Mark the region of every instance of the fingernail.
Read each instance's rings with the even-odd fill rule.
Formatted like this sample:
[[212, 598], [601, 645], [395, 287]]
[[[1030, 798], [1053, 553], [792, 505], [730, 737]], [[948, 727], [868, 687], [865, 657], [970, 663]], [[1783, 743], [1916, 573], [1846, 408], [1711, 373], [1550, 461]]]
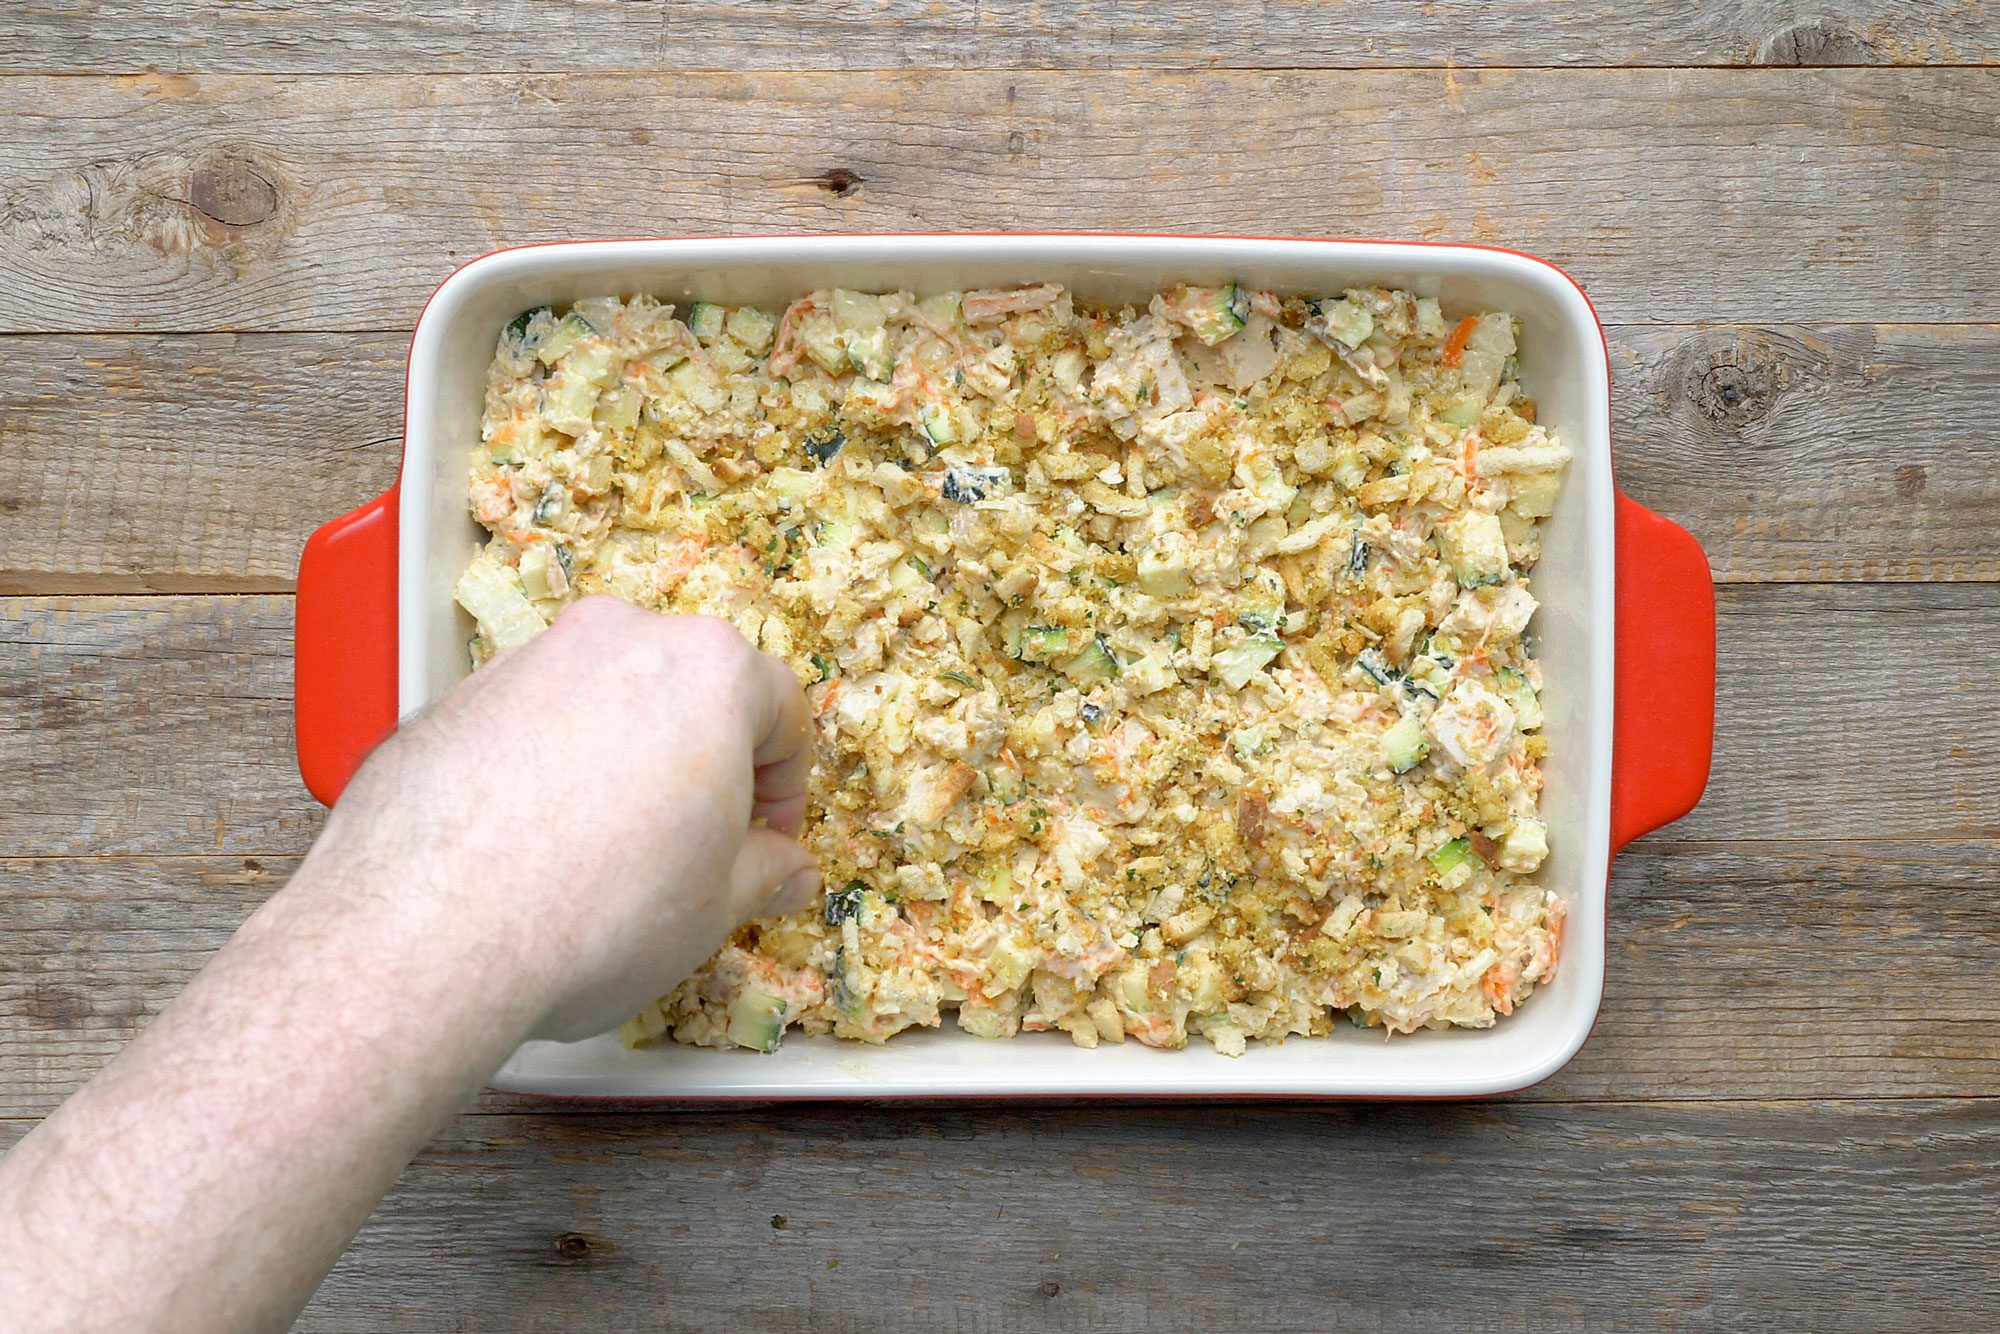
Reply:
[[781, 915], [801, 911], [812, 903], [820, 891], [821, 882], [818, 870], [812, 866], [794, 873], [780, 884], [772, 896], [769, 906], [772, 914]]

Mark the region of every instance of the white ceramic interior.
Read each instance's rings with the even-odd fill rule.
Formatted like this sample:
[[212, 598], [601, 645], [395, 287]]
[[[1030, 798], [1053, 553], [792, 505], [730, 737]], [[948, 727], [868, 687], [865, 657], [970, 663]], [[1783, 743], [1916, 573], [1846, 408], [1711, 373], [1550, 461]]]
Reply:
[[1138, 301], [1173, 282], [1235, 282], [1282, 292], [1332, 293], [1354, 284], [1398, 286], [1441, 299], [1448, 316], [1497, 307], [1522, 318], [1521, 374], [1542, 415], [1576, 453], [1532, 586], [1543, 604], [1533, 628], [1543, 658], [1549, 755], [1545, 803], [1553, 851], [1542, 875], [1569, 903], [1569, 927], [1558, 980], [1489, 1031], [1426, 1032], [1395, 1038], [1341, 1024], [1330, 1039], [1294, 1039], [1226, 1059], [1200, 1042], [1174, 1053], [1130, 1043], [1081, 1051], [1059, 1033], [992, 1042], [946, 1029], [903, 1034], [881, 1048], [791, 1034], [775, 1054], [678, 1048], [630, 1052], [609, 1035], [578, 1044], [527, 1043], [494, 1080], [503, 1090], [578, 1097], [740, 1098], [1049, 1095], [1197, 1095], [1463, 1096], [1522, 1088], [1556, 1071], [1582, 1045], [1596, 1014], [1602, 989], [1612, 732], [1614, 540], [1607, 359], [1601, 331], [1583, 294], [1560, 270], [1527, 256], [1477, 247], [1253, 239], [1029, 235], [824, 237], [596, 242], [518, 248], [479, 259], [450, 276], [423, 312], [412, 345], [400, 510], [399, 709], [408, 718], [466, 673], [469, 621], [453, 604], [451, 586], [483, 534], [466, 513], [466, 452], [477, 441], [485, 372], [501, 328], [524, 308], [610, 293], [780, 306], [818, 286], [928, 291], [1055, 280], [1089, 300]]

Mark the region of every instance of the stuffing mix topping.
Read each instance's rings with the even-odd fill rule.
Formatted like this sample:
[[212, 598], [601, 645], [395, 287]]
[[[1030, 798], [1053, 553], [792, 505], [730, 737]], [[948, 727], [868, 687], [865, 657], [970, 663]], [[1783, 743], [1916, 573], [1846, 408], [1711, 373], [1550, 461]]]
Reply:
[[1231, 1055], [1251, 1039], [1327, 1033], [1338, 1018], [1387, 1030], [1490, 1025], [1554, 977], [1565, 906], [1530, 877], [1542, 863], [1540, 669], [1522, 636], [1537, 606], [1528, 582], [1569, 455], [1521, 391], [1510, 314], [1444, 315], [1436, 301], [1376, 288], [1309, 298], [1231, 287], [1174, 287], [1139, 308], [1093, 306], [1049, 284], [925, 295], [816, 290], [781, 311], [606, 297], [522, 314], [500, 336], [472, 467], [471, 512], [493, 536], [459, 581], [458, 599], [476, 620], [475, 662], [532, 637], [575, 597], [604, 591], [653, 609], [722, 617], [801, 676], [817, 725], [806, 839], [829, 889], [812, 912], [748, 924], [696, 975], [623, 1027], [625, 1039], [773, 1049], [788, 1028], [873, 1042], [946, 1018], [982, 1037], [1059, 1029], [1083, 1047], [1127, 1039], [1177, 1049], [1194, 1033]]

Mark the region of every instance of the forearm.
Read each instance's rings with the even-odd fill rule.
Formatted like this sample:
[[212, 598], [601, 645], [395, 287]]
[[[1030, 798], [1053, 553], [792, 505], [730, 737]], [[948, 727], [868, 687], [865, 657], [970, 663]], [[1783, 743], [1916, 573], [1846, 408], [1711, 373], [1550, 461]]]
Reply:
[[408, 885], [371, 883], [367, 860], [321, 849], [142, 1037], [89, 1086], [0, 1162], [0, 1215], [17, 1216], [29, 1244], [0, 1252], [0, 1289], [21, 1305], [12, 1314], [52, 1327], [197, 1327], [219, 1329], [282, 1326], [301, 1307], [397, 1174], [439, 1124], [473, 1094], [533, 1023], [503, 943], [459, 940], [440, 896]]

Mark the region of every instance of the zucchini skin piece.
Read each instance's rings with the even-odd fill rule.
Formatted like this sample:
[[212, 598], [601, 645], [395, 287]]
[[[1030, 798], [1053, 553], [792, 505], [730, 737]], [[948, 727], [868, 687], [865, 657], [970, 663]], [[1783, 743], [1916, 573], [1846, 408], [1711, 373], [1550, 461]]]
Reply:
[[1006, 487], [1011, 481], [1011, 473], [1001, 467], [987, 468], [957, 466], [948, 469], [941, 484], [941, 498], [958, 503], [972, 503], [985, 499], [991, 492]]
[[818, 465], [825, 466], [844, 446], [847, 440], [844, 432], [838, 425], [827, 425], [807, 433], [803, 439], [803, 445], [806, 452]]
[[835, 926], [858, 914], [867, 887], [864, 882], [855, 879], [840, 889], [827, 892], [823, 918], [826, 925]]

